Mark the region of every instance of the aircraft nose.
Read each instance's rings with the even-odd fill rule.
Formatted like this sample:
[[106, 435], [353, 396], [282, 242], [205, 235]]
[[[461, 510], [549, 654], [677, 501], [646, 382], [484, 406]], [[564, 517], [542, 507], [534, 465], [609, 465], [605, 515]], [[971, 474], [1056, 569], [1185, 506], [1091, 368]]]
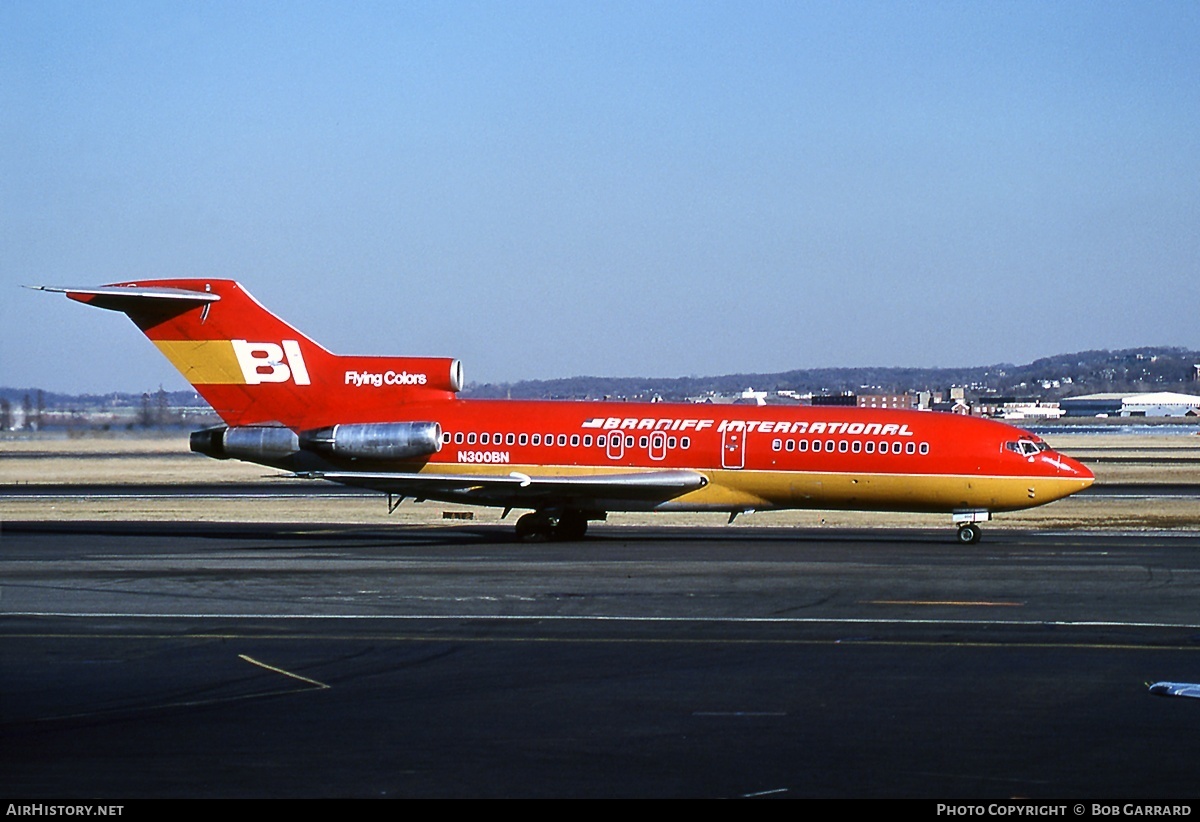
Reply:
[[1065, 476], [1080, 480], [1084, 483], [1082, 487], [1088, 487], [1093, 483], [1095, 478], [1093, 473], [1087, 466], [1073, 458], [1059, 453], [1058, 457], [1059, 473]]

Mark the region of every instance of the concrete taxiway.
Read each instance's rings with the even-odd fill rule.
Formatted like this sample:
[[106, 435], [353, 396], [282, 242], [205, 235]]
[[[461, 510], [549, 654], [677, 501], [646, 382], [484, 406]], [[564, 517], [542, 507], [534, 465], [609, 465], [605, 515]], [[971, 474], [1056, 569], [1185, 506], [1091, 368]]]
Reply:
[[535, 796], [1193, 797], [1200, 758], [1200, 700], [1152, 696], [1146, 682], [1200, 682], [1200, 534], [988, 531], [981, 545], [963, 549], [945, 528], [937, 531], [595, 527], [583, 543], [522, 545], [502, 526], [401, 527], [194, 523], [5, 522], [0, 555], [0, 724], [0, 792], [10, 797]]

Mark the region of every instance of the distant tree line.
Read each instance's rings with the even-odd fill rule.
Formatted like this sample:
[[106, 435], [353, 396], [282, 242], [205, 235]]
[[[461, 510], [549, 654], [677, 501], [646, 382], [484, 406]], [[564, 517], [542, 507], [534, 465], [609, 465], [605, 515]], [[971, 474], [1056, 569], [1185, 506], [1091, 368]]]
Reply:
[[744, 373], [705, 377], [656, 378], [640, 377], [583, 377], [469, 385], [463, 396], [482, 398], [561, 398], [582, 399], [623, 398], [679, 400], [711, 393], [732, 394], [750, 387], [762, 391], [794, 391], [802, 394], [893, 393], [943, 390], [952, 386], [964, 386], [974, 395], [1030, 396], [1050, 400], [1076, 395], [1106, 392], [1195, 391], [1196, 364], [1200, 363], [1200, 351], [1182, 348], [1153, 347], [1115, 351], [1095, 350], [1039, 359], [1024, 365], [1002, 364], [976, 367], [938, 368], [866, 367], [802, 369], [775, 373]]
[[[1043, 358], [1024, 365], [1001, 364], [975, 367], [939, 368], [868, 367], [800, 369], [774, 373], [753, 372], [703, 377], [603, 377], [587, 376], [502, 383], [469, 384], [463, 393], [463, 397], [490, 398], [681, 400], [713, 393], [732, 395], [748, 388], [767, 392], [785, 391], [822, 395], [940, 391], [960, 385], [973, 397], [997, 396], [1051, 400], [1092, 393], [1166, 391], [1200, 393], [1196, 380], [1200, 351], [1166, 346], [1111, 351], [1094, 350]], [[30, 389], [0, 387], [0, 431], [12, 428], [20, 416], [23, 425], [40, 425], [46, 411], [84, 414], [119, 407], [136, 409], [136, 426], [151, 427], [175, 424], [180, 420], [179, 409], [208, 407], [193, 390], [169, 392], [160, 387], [157, 392], [70, 395]]]

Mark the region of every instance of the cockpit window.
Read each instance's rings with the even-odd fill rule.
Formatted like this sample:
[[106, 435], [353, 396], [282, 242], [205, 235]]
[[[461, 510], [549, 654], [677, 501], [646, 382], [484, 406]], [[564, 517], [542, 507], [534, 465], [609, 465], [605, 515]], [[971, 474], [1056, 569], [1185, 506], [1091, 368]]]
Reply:
[[1032, 456], [1038, 453], [1049, 450], [1049, 446], [1043, 441], [1036, 441], [1023, 439], [1016, 441], [1010, 441], [1005, 443], [1005, 449], [1024, 456]]

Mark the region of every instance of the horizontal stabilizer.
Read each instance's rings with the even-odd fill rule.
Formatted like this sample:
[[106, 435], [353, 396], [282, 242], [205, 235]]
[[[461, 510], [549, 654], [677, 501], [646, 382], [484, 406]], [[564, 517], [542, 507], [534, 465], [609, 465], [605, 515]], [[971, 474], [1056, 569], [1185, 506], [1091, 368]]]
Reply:
[[26, 286], [34, 290], [64, 294], [71, 299], [96, 307], [126, 312], [133, 308], [156, 304], [164, 306], [178, 305], [182, 308], [194, 304], [217, 302], [221, 297], [215, 293], [164, 287], [106, 286], [90, 287], [36, 286]]

